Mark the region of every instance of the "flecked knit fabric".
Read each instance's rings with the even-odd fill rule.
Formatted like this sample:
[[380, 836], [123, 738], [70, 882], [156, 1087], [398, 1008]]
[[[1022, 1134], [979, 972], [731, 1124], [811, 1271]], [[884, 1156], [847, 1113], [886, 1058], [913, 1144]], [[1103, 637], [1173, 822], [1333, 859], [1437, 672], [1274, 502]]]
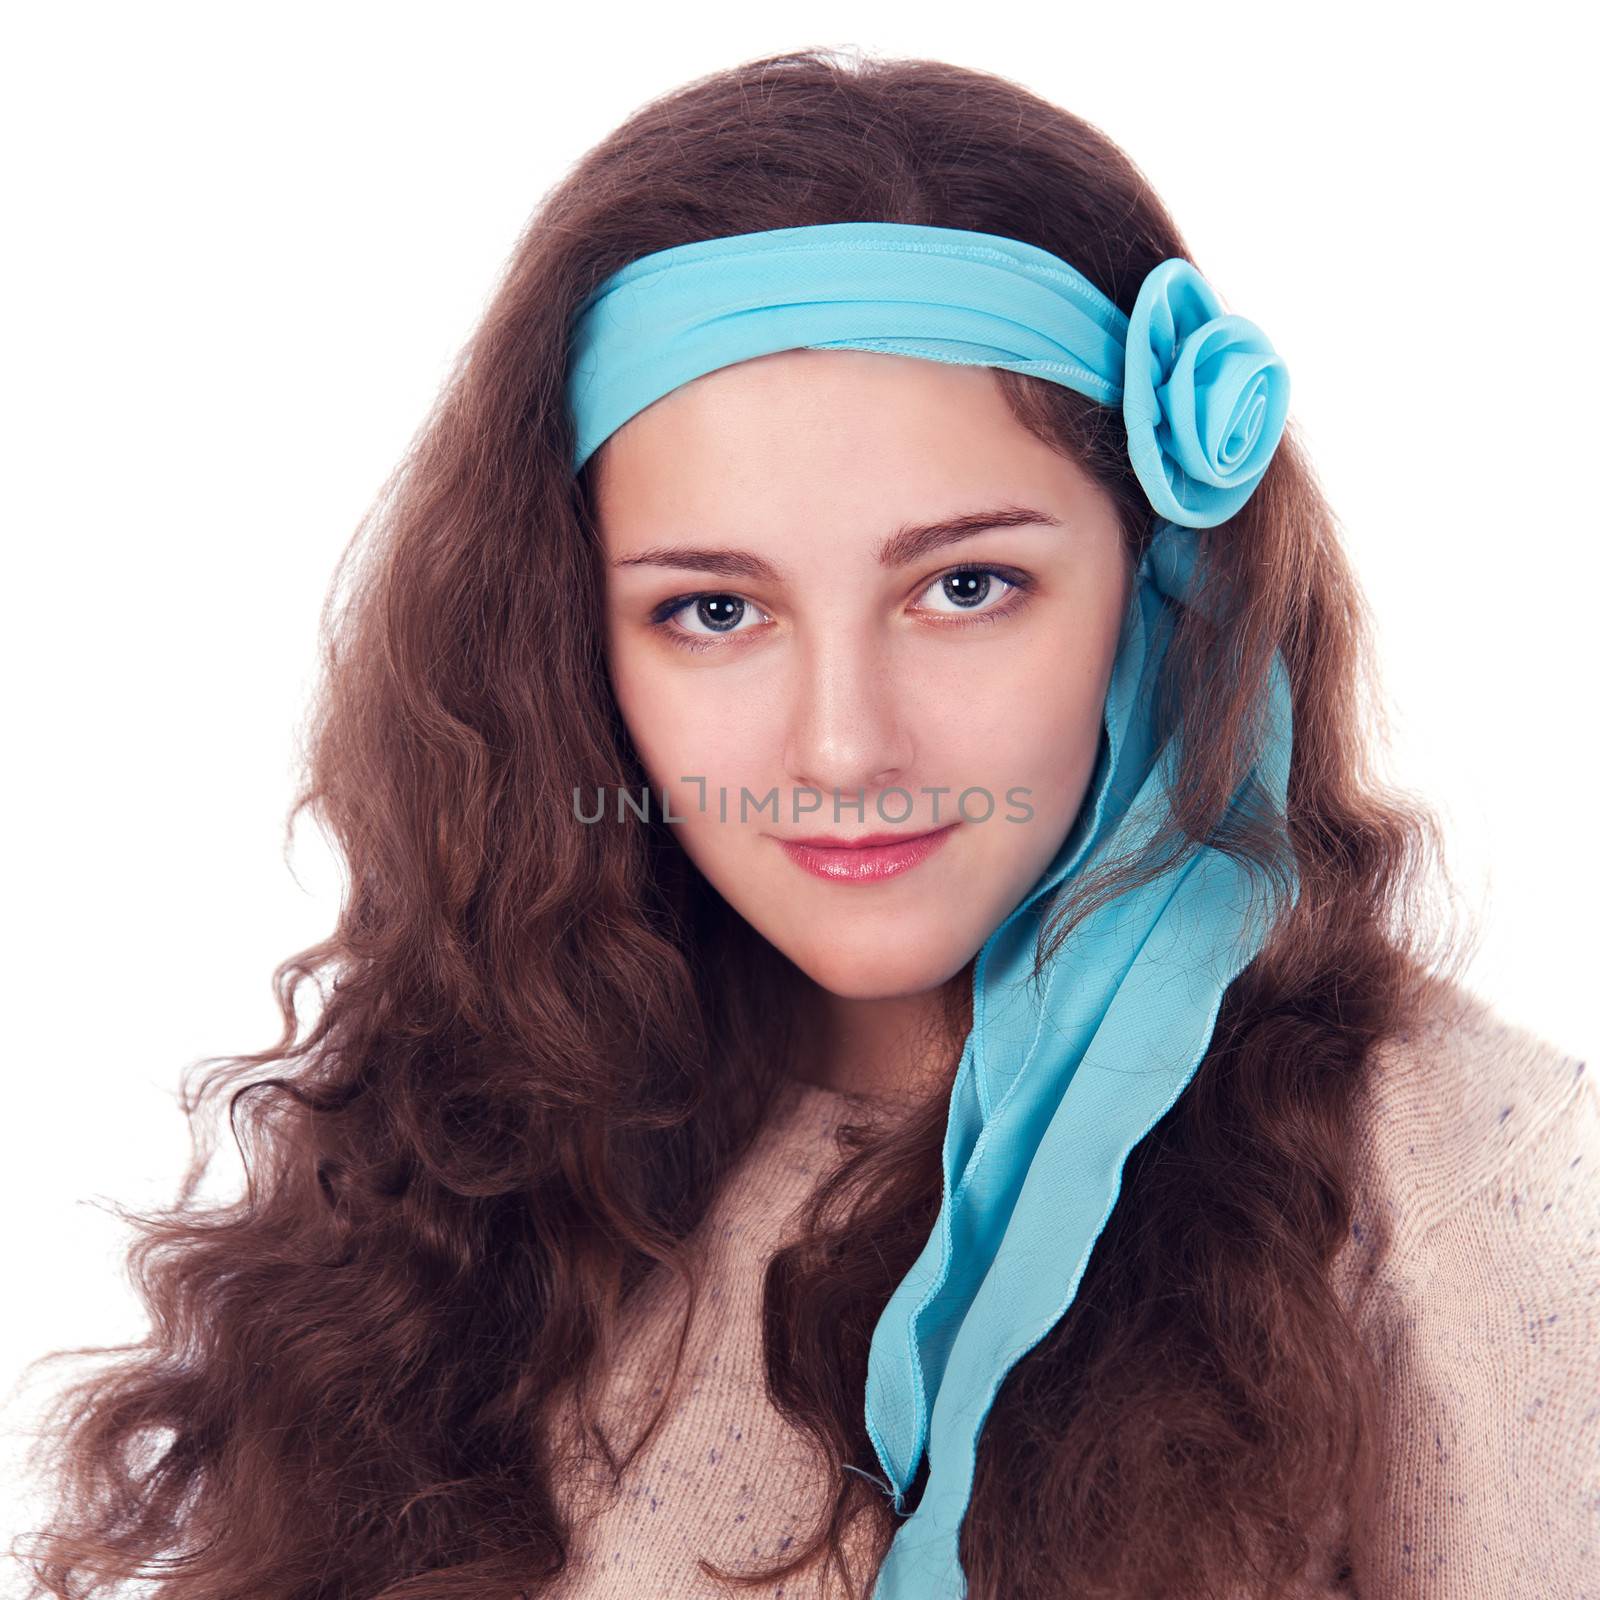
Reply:
[[[1357, 1156], [1361, 1178], [1351, 1235], [1334, 1263], [1334, 1282], [1386, 1377], [1384, 1513], [1372, 1535], [1356, 1543], [1334, 1528], [1302, 1592], [1306, 1600], [1600, 1600], [1600, 1093], [1586, 1064], [1499, 1015], [1459, 984], [1438, 985], [1416, 1024], [1378, 1049], [1358, 1102]], [[898, 1114], [894, 1101], [862, 1101], [796, 1081], [723, 1189], [704, 1225], [708, 1274], [670, 1412], [614, 1493], [601, 1467], [574, 1475], [562, 1492], [580, 1516], [572, 1565], [548, 1594], [555, 1600], [700, 1600], [732, 1593], [696, 1569], [699, 1556], [737, 1568], [786, 1550], [808, 1527], [825, 1489], [821, 1455], [771, 1407], [765, 1392], [760, 1319], [761, 1271], [815, 1185], [840, 1156], [834, 1133], [848, 1117]], [[684, 1295], [671, 1281], [651, 1287], [634, 1308], [603, 1390], [607, 1433], [625, 1446], [657, 1400], [652, 1353], [675, 1336]], [[798, 1577], [742, 1592], [763, 1600], [830, 1600], [845, 1589], [820, 1563]], [[873, 1570], [859, 1551], [850, 1560], [865, 1593]]]

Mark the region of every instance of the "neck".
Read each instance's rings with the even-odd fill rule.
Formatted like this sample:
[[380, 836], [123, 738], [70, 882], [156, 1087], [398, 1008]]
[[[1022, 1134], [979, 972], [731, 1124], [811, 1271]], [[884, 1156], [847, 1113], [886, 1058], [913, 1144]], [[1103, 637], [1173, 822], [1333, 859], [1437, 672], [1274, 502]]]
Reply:
[[800, 974], [797, 1023], [800, 1056], [795, 1074], [816, 1087], [889, 1099], [921, 1098], [937, 1085], [948, 1085], [967, 1023], [951, 1016], [952, 999], [967, 996], [971, 970], [966, 967], [944, 985], [912, 995], [862, 998], [836, 995]]

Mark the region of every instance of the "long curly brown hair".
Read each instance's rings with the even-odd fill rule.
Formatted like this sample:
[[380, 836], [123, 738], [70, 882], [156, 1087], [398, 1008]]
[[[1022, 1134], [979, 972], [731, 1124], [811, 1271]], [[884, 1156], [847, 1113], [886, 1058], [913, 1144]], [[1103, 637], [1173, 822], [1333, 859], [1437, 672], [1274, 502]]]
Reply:
[[[706, 76], [642, 108], [546, 196], [427, 422], [341, 558], [323, 615], [325, 656], [289, 827], [309, 807], [349, 868], [337, 929], [273, 974], [284, 1029], [269, 1050], [193, 1062], [183, 1079], [195, 1153], [170, 1209], [132, 1215], [128, 1262], [152, 1325], [139, 1345], [50, 1353], [108, 1358], [51, 1405], [29, 1469], [50, 1483], [50, 1525], [30, 1534], [31, 1595], [91, 1596], [133, 1577], [169, 1600], [480, 1600], [541, 1594], [570, 1559], [555, 1408], [573, 1401], [586, 1418], [618, 1315], [649, 1276], [670, 1272], [698, 1291], [689, 1237], [796, 1066], [793, 969], [707, 886], [667, 827], [589, 828], [575, 817], [573, 791], [648, 783], [610, 692], [603, 649], [604, 570], [587, 470], [575, 480], [562, 378], [573, 309], [602, 277], [644, 253], [699, 238], [794, 225], [875, 219], [988, 231], [1031, 242], [1072, 262], [1125, 311], [1150, 268], [1189, 249], [1146, 180], [1105, 134], [1008, 80], [935, 61], [879, 59], [821, 49], [774, 55]], [[1308, 1532], [1340, 1505], [1360, 1524], [1375, 1500], [1376, 1373], [1327, 1274], [1350, 1223], [1352, 1097], [1377, 1045], [1469, 947], [1437, 921], [1443, 833], [1428, 806], [1380, 779], [1370, 620], [1292, 422], [1254, 496], [1205, 547], [1206, 577], [1228, 601], [1211, 621], [1187, 615], [1168, 652], [1163, 712], [1182, 753], [1175, 826], [1270, 874], [1283, 866], [1273, 818], [1221, 826], [1249, 759], [1244, 733], [1277, 649], [1292, 680], [1295, 735], [1287, 824], [1302, 887], [1298, 904], [1227, 992], [1208, 1053], [1187, 1091], [1129, 1157], [1117, 1204], [1068, 1313], [1009, 1373], [985, 1428], [960, 1551], [972, 1599], [1227, 1594], [1246, 1572], [1262, 1595], [1278, 1593], [1308, 1559]], [[775, 1405], [818, 1440], [833, 1468], [816, 1535], [755, 1577], [835, 1562], [862, 1531], [881, 1556], [896, 1527], [861, 1414], [871, 1330], [926, 1238], [940, 1200], [941, 1093], [889, 1128], [860, 1131], [816, 1196], [805, 1235], [772, 1258], [764, 1280], [767, 1383]], [[1151, 511], [1129, 468], [1119, 414], [1055, 385], [999, 373], [1018, 420], [1081, 464], [1116, 501], [1134, 558], [1151, 535]], [[1151, 854], [1068, 883], [1054, 907], [1046, 958], [1092, 907], [1159, 869]], [[239, 1197], [201, 1202], [223, 1102], [247, 1169]], [[947, 1086], [959, 1057], [964, 976], [952, 989]], [[307, 979], [322, 1002], [303, 1020], [295, 1004]]]

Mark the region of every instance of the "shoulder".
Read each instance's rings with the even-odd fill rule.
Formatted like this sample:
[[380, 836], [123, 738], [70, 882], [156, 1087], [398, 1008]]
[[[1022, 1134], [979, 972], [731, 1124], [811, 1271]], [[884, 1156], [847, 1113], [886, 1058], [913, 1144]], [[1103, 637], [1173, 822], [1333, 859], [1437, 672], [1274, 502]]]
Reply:
[[1594, 1396], [1600, 1389], [1600, 1093], [1585, 1062], [1455, 984], [1440, 984], [1413, 1022], [1376, 1050], [1361, 1090], [1351, 1237], [1341, 1254], [1356, 1316], [1381, 1369], [1383, 1405], [1384, 1504], [1353, 1552], [1355, 1579], [1362, 1593], [1415, 1594], [1424, 1575], [1450, 1576], [1452, 1594], [1503, 1593], [1507, 1573], [1518, 1572], [1530, 1594], [1578, 1593], [1577, 1580], [1594, 1572], [1593, 1509], [1600, 1491]]
[[1596, 1149], [1600, 1094], [1588, 1063], [1525, 1024], [1510, 1019], [1457, 981], [1431, 978], [1411, 1019], [1374, 1048], [1356, 1098], [1356, 1158], [1364, 1184], [1396, 1230], [1415, 1235], [1434, 1226], [1471, 1196], [1533, 1167], [1565, 1168], [1588, 1161], [1587, 1181], [1600, 1181], [1600, 1150]]

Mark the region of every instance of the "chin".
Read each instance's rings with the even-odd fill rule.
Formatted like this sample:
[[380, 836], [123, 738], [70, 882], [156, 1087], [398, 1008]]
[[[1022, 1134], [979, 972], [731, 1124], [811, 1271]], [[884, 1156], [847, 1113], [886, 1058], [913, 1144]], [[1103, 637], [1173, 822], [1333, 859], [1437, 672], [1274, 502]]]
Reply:
[[847, 941], [831, 943], [826, 949], [773, 940], [788, 958], [820, 987], [843, 999], [886, 999], [925, 993], [942, 985], [965, 964], [973, 951], [954, 949], [946, 936], [938, 940], [898, 941], [889, 949], [881, 940], [863, 941], [859, 947]]

